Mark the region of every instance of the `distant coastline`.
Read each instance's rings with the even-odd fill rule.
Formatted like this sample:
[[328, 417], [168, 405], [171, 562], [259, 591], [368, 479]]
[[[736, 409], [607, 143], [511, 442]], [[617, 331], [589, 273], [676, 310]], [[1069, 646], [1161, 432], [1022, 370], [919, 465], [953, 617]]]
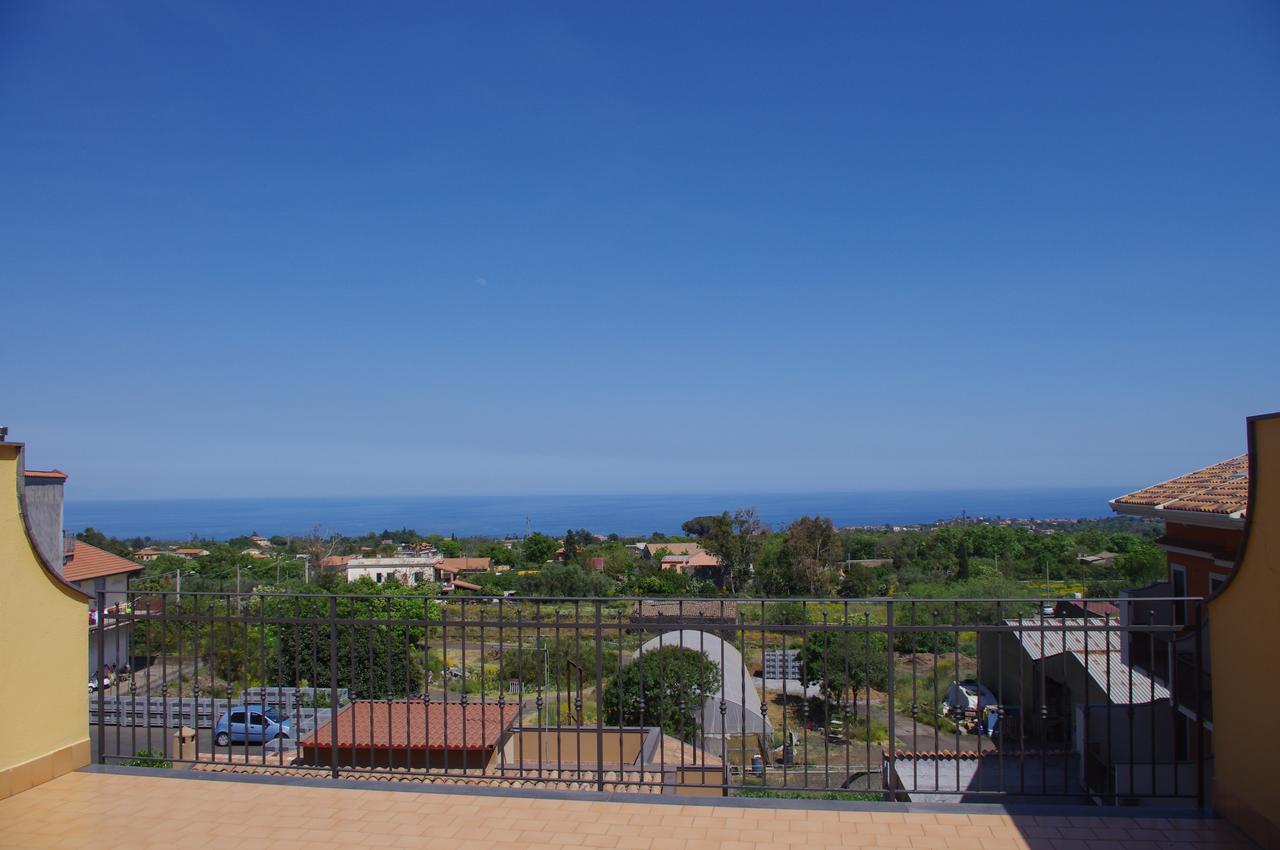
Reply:
[[224, 539], [252, 532], [289, 535], [305, 534], [318, 525], [324, 531], [352, 535], [375, 530], [407, 528], [445, 535], [498, 537], [524, 534], [526, 529], [556, 534], [568, 528], [585, 528], [598, 534], [648, 535], [654, 532], [679, 533], [681, 523], [694, 516], [754, 505], [765, 522], [778, 529], [803, 515], [826, 515], [838, 526], [873, 525], [910, 525], [954, 518], [960, 515], [1028, 519], [1083, 519], [1109, 516], [1108, 500], [1133, 488], [1115, 487], [1006, 489], [894, 492], [630, 495], [319, 498], [276, 498], [67, 501], [63, 523], [70, 531], [93, 527], [112, 536], [184, 539], [194, 534], [203, 538]]

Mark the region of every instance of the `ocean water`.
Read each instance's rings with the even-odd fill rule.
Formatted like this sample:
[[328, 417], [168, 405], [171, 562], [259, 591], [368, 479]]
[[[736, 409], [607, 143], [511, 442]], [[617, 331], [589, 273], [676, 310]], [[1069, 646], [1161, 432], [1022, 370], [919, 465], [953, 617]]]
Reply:
[[1122, 486], [1097, 488], [968, 490], [917, 492], [533, 496], [338, 498], [278, 498], [68, 501], [63, 522], [70, 531], [91, 527], [117, 537], [147, 536], [163, 539], [185, 539], [191, 536], [220, 539], [256, 532], [262, 534], [304, 534], [318, 526], [326, 533], [356, 534], [408, 527], [423, 533], [502, 536], [523, 534], [527, 528], [552, 534], [583, 527], [597, 534], [648, 535], [654, 532], [679, 533], [681, 524], [691, 517], [754, 505], [764, 522], [777, 529], [806, 514], [830, 516], [838, 526], [918, 523], [958, 517], [964, 511], [970, 516], [1052, 519], [1096, 518], [1110, 515], [1107, 500], [1131, 489]]

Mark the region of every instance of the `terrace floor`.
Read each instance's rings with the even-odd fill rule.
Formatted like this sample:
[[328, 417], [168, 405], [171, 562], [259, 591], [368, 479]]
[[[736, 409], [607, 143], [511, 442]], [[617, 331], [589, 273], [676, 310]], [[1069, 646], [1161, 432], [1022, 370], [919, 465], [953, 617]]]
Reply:
[[181, 770], [165, 776], [90, 770], [74, 772], [0, 802], [0, 848], [94, 848], [104, 846], [187, 848], [218, 847], [324, 850], [328, 848], [419, 847], [434, 850], [548, 850], [572, 847], [630, 850], [788, 850], [792, 848], [896, 847], [1061, 850], [1192, 850], [1254, 847], [1224, 821], [1198, 818], [1128, 817], [1108, 814], [1064, 815], [1010, 814], [996, 806], [954, 806], [944, 813], [887, 805], [761, 800], [668, 800], [573, 799], [549, 794], [493, 793], [400, 787], [380, 789], [310, 780], [273, 781], [265, 777], [199, 777]]

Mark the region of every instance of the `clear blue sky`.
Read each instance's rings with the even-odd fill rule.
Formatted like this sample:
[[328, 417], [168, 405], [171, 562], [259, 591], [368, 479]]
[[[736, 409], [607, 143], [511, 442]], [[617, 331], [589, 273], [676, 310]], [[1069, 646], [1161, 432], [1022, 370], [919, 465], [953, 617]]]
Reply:
[[838, 490], [1141, 484], [1243, 451], [1245, 415], [1280, 409], [1280, 6], [1272, 2], [684, 4], [333, 3], [17, 1], [0, 4], [0, 267], [2, 306], [0, 420], [30, 446], [30, 464], [69, 469], [74, 497]]

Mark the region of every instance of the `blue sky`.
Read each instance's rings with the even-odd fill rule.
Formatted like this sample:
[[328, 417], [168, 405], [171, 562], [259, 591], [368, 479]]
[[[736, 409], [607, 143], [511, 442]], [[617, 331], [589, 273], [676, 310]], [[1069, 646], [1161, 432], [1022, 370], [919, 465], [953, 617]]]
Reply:
[[684, 4], [381, 4], [323, 9], [311, 3], [172, 3], [18, 2], [0, 6], [0, 270], [4, 324], [0, 420], [30, 446], [30, 464], [70, 470], [72, 498], [199, 496], [846, 490], [1143, 484], [1244, 450], [1244, 416], [1280, 408], [1275, 342], [1280, 308], [1280, 8], [1271, 2]]

